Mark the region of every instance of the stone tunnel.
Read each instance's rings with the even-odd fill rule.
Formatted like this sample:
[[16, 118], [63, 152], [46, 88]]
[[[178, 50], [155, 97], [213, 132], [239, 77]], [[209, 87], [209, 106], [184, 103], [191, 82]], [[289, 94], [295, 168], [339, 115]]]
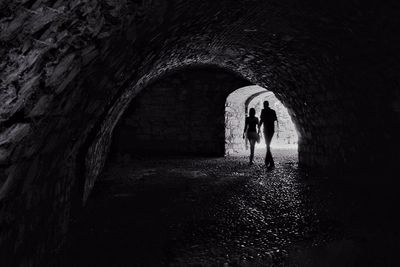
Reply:
[[[25, 0], [0, 1], [0, 259], [3, 266], [57, 266], [57, 259], [64, 246], [71, 222], [81, 214], [93, 188], [107, 161], [119, 147], [135, 154], [148, 147], [164, 154], [200, 154], [204, 156], [224, 156], [224, 106], [227, 96], [240, 87], [258, 85], [272, 92], [288, 109], [299, 135], [298, 152], [299, 166], [328, 175], [335, 173], [355, 173], [349, 179], [378, 171], [397, 171], [399, 156], [400, 103], [399, 2], [353, 1], [277, 1], [242, 0], [238, 1], [126, 0], [105, 1]], [[375, 182], [392, 183], [391, 175], [376, 175]], [[141, 129], [157, 129], [161, 132], [140, 130], [134, 127], [143, 124], [147, 126]], [[147, 97], [146, 93], [151, 95], [144, 106], [140, 100]], [[372, 182], [365, 176], [360, 182]], [[121, 125], [128, 131], [119, 131]]]

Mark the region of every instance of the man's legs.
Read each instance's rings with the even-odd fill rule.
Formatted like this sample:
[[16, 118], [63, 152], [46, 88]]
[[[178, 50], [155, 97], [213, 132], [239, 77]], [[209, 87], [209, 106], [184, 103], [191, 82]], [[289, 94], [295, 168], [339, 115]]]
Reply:
[[274, 132], [264, 132], [264, 134], [266, 145], [266, 151], [265, 164], [268, 168], [272, 168], [274, 167], [274, 163], [272, 155], [270, 148], [271, 141], [273, 136]]

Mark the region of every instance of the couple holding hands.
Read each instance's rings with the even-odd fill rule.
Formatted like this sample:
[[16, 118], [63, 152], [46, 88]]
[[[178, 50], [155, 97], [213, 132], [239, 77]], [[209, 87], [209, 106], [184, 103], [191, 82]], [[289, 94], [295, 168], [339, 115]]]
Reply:
[[264, 100], [264, 109], [261, 111], [260, 120], [255, 115], [255, 109], [253, 108], [250, 109], [249, 114], [245, 121], [245, 126], [244, 130], [243, 137], [248, 139], [250, 144], [250, 164], [253, 164], [254, 153], [255, 143], [259, 142], [260, 136], [260, 129], [263, 124], [263, 131], [266, 144], [266, 150], [265, 163], [266, 167], [270, 170], [275, 167], [270, 148], [271, 141], [274, 134], [274, 125], [276, 120], [278, 131], [279, 127], [277, 117], [275, 111], [269, 107], [269, 102]]

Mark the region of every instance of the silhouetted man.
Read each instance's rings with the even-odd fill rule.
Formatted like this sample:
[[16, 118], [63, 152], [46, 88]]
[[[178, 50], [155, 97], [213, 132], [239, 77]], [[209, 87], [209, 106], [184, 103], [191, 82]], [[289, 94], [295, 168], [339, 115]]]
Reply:
[[266, 151], [265, 164], [268, 169], [272, 169], [275, 167], [273, 159], [270, 148], [270, 144], [273, 136], [274, 134], [274, 123], [276, 120], [278, 131], [279, 129], [278, 121], [277, 119], [276, 112], [272, 109], [269, 107], [269, 103], [268, 101], [264, 101], [264, 108], [261, 112], [259, 127], [259, 132], [262, 125], [263, 124], [264, 124], [263, 133], [264, 131], [264, 136], [266, 144]]

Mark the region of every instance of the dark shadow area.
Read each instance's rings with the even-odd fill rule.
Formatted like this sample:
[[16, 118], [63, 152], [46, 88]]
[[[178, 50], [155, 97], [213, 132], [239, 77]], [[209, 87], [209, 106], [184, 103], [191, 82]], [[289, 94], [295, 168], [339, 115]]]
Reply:
[[175, 156], [189, 155], [194, 156], [223, 156], [225, 151], [224, 120], [224, 106], [227, 95], [238, 88], [249, 85], [248, 81], [232, 73], [222, 69], [197, 67], [184, 69], [179, 72], [172, 73], [151, 84], [134, 98], [118, 123], [114, 131], [110, 154], [110, 158], [126, 155], [137, 155], [150, 156], [154, 155]]
[[398, 219], [396, 213], [396, 204], [399, 200], [399, 188], [377, 183], [373, 184], [353, 182], [358, 177], [347, 177], [335, 180], [313, 175], [298, 167], [296, 152], [292, 150], [273, 150], [276, 160], [276, 170], [268, 171], [262, 166], [263, 152], [256, 154], [255, 165], [248, 166], [247, 157], [205, 158], [121, 158], [111, 163], [96, 185], [81, 220], [75, 224], [70, 236], [66, 266], [273, 266], [285, 264], [291, 266], [394, 266], [398, 264], [397, 250], [399, 243]]

